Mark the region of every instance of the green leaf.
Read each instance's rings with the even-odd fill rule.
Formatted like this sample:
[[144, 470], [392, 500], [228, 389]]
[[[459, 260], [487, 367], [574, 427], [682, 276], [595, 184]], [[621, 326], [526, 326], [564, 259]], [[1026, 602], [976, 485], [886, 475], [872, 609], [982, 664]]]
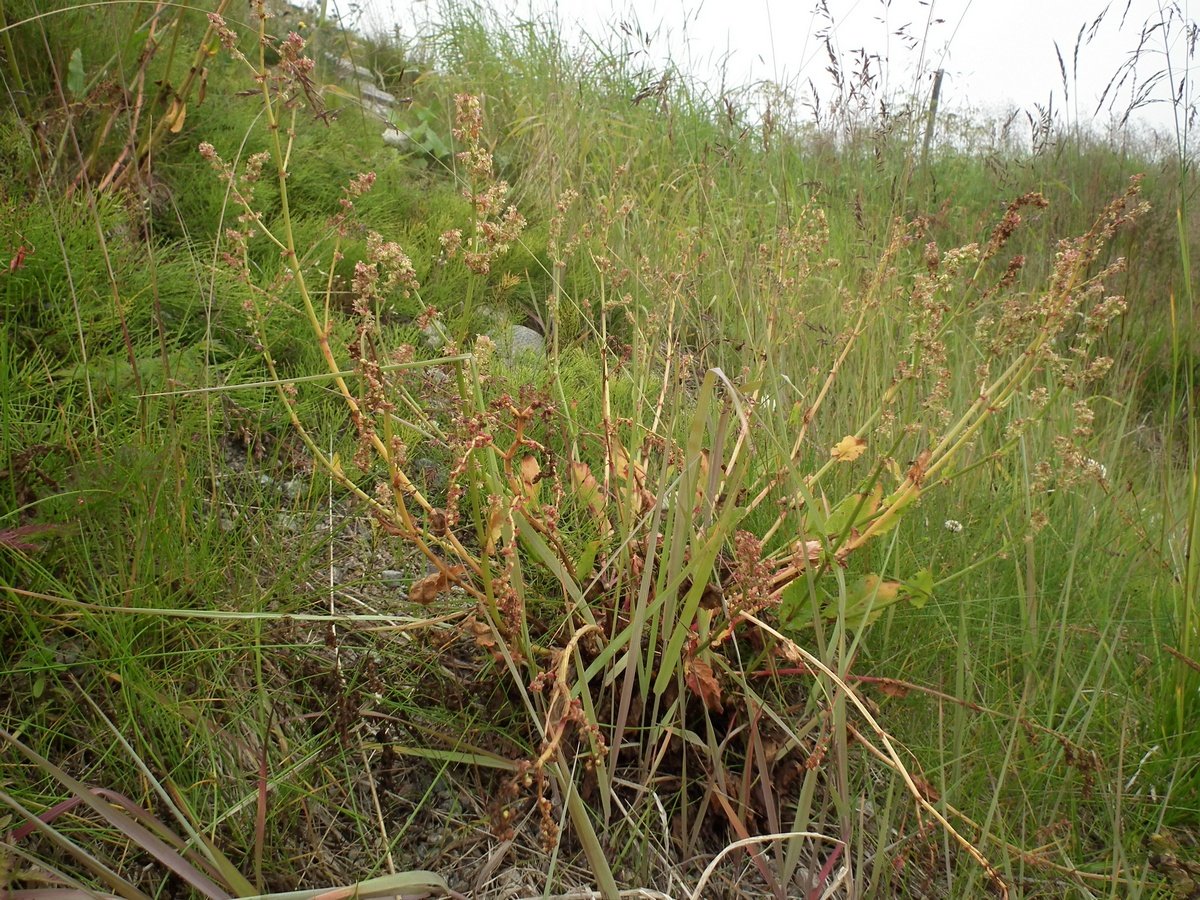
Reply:
[[[886, 608], [899, 600], [900, 583], [884, 580], [878, 574], [866, 574], [856, 579], [848, 586], [845, 608], [845, 627], [854, 631], [859, 631], [873, 624]], [[839, 605], [836, 599], [830, 601], [823, 611], [823, 615], [830, 620], [837, 619]]]
[[591, 575], [597, 554], [601, 546], [601, 540], [591, 540], [584, 548], [580, 555], [575, 567], [576, 574], [581, 583]]
[[908, 601], [915, 608], [921, 608], [932, 598], [934, 582], [933, 574], [931, 568], [924, 568], [916, 573], [903, 583], [902, 590]]
[[812, 533], [820, 533], [830, 538], [837, 538], [849, 532], [851, 528], [863, 528], [878, 511], [882, 492], [881, 486], [877, 484], [869, 494], [853, 493], [845, 497], [835, 505], [827, 517], [822, 517], [817, 509], [810, 510], [808, 518], [808, 530]]
[[786, 587], [782, 592], [779, 610], [780, 621], [790, 629], [794, 629], [812, 626], [815, 606], [819, 603], [819, 599], [811, 595], [809, 585], [806, 578], [798, 578]]
[[70, 58], [68, 67], [67, 86], [69, 92], [73, 97], [78, 98], [84, 94], [85, 88], [85, 76], [82, 59], [82, 49], [78, 47], [73, 50]]

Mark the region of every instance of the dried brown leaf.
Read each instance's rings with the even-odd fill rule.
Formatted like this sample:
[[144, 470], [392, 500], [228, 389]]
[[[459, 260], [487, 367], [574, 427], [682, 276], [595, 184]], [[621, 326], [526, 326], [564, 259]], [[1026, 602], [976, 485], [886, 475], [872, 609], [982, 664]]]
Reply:
[[925, 472], [933, 453], [927, 449], [920, 453], [918, 457], [913, 462], [907, 472], [907, 478], [915, 485], [920, 486], [924, 478]]
[[881, 679], [876, 684], [878, 688], [884, 695], [892, 698], [901, 699], [907, 697], [911, 690], [910, 686], [898, 681], [890, 679]]
[[798, 567], [803, 567], [807, 564], [817, 563], [820, 560], [822, 551], [822, 542], [819, 540], [809, 540], [805, 541], [797, 541], [793, 548], [795, 563]]
[[456, 583], [465, 573], [465, 566], [454, 566], [430, 574], [420, 580], [413, 582], [410, 587], [408, 599], [413, 602], [423, 605], [427, 605], [433, 602], [441, 594], [448, 590], [452, 583]]
[[711, 711], [720, 713], [724, 711], [719, 684], [711, 666], [701, 658], [692, 658], [687, 661], [685, 668], [685, 677], [689, 688], [702, 699], [706, 707]]

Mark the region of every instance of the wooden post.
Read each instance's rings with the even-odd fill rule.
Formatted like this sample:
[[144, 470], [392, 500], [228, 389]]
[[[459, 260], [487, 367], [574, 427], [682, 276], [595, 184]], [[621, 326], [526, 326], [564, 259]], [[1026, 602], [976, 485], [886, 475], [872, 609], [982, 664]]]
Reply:
[[921, 157], [921, 170], [927, 170], [928, 156], [933, 136], [944, 70], [938, 69], [935, 73], [931, 97], [928, 110]]

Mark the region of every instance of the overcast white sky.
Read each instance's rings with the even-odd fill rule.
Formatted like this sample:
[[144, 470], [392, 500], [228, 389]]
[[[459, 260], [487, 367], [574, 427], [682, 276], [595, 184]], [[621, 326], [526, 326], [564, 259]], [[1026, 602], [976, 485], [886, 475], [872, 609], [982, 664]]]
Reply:
[[[586, 32], [610, 46], [621, 22], [639, 24], [642, 32], [654, 34], [645, 62], [649, 66], [669, 56], [692, 76], [718, 88], [720, 63], [725, 59], [728, 85], [767, 79], [799, 89], [811, 78], [822, 93], [828, 85], [825, 49], [814, 33], [831, 25], [817, 7], [824, 4], [833, 23], [830, 32], [836, 47], [844, 54], [861, 47], [885, 59], [892, 89], [910, 88], [918, 63], [945, 70], [942, 101], [952, 108], [971, 107], [1000, 115], [1013, 105], [1030, 110], [1035, 102], [1045, 105], [1053, 91], [1055, 109], [1068, 113], [1070, 120], [1089, 121], [1105, 86], [1137, 46], [1145, 23], [1175, 16], [1173, 27], [1155, 31], [1148, 41], [1136, 73], [1113, 99], [1113, 107], [1120, 115], [1147, 78], [1164, 67], [1169, 50], [1177, 81], [1188, 64], [1182, 21], [1194, 19], [1187, 0], [827, 0], [645, 0], [482, 0], [514, 21], [548, 13], [558, 19], [569, 42], [578, 43]], [[365, 28], [390, 30], [394, 22], [407, 34], [439, 16], [437, 0], [356, 0], [363, 10], [361, 23]], [[1161, 129], [1173, 129], [1170, 103], [1158, 102], [1138, 111], [1137, 122]], [[1066, 106], [1055, 41], [1066, 65], [1071, 96]], [[1165, 80], [1152, 88], [1151, 98], [1165, 102], [1170, 93]], [[1076, 40], [1083, 25], [1087, 26], [1075, 66]], [[330, 0], [330, 5], [349, 11], [349, 0]], [[1105, 109], [1096, 119], [1103, 126], [1112, 114]]]

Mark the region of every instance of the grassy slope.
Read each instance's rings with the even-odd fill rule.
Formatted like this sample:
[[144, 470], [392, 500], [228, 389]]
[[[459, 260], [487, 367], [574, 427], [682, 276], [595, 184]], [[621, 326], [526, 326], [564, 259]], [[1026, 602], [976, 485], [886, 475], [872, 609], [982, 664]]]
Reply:
[[[1133, 309], [1108, 339], [1115, 366], [1100, 388], [1090, 453], [1107, 467], [1108, 483], [1031, 497], [1032, 465], [1072, 423], [1067, 406], [1027, 435], [1017, 453], [931, 495], [871, 563], [902, 574], [928, 564], [946, 581], [925, 608], [894, 607], [862, 638], [853, 672], [930, 687], [946, 696], [898, 688], [875, 694], [884, 722], [941, 799], [982, 826], [969, 834], [1024, 896], [1154, 895], [1144, 839], [1159, 830], [1193, 842], [1198, 807], [1195, 732], [1181, 734], [1171, 688], [1181, 671], [1162, 646], [1182, 644], [1176, 608], [1193, 422], [1180, 415], [1194, 348], [1190, 347], [1186, 296], [1175, 212], [1195, 186], [1176, 166], [1074, 137], [1036, 156], [936, 152], [928, 172], [915, 171], [903, 119], [882, 132], [765, 134], [675, 89], [634, 106], [627, 99], [645, 85], [615, 56], [578, 64], [536, 27], [498, 33], [465, 14], [432, 47], [445, 72], [416, 82], [412, 111], [448, 134], [454, 92], [483, 91], [497, 159], [531, 225], [519, 246], [489, 283], [492, 301], [545, 317], [548, 219], [564, 188], [582, 191], [581, 211], [630, 193], [638, 211], [607, 249], [638, 272], [635, 303], [648, 318], [627, 335], [653, 332], [653, 313], [677, 270], [691, 279], [682, 316], [692, 353], [738, 377], [747, 347], [760, 346], [769, 303], [808, 322], [774, 364], [803, 388], [830, 363], [825, 336], [842, 331], [896, 217], [929, 216], [929, 235], [944, 247], [985, 239], [1008, 199], [1039, 189], [1052, 203], [1013, 239], [1030, 261], [1020, 283], [1032, 288], [1046, 276], [1056, 238], [1081, 233], [1131, 173], [1145, 171], [1153, 213], [1112, 247], [1130, 261], [1118, 284]], [[336, 661], [320, 623], [284, 623], [277, 616], [329, 609], [321, 572], [353, 520], [321, 531], [329, 487], [307, 473], [278, 405], [266, 390], [147, 399], [154, 391], [263, 379], [242, 310], [245, 289], [214, 264], [213, 237], [232, 216], [221, 184], [193, 150], [207, 139], [228, 159], [259, 148], [264, 136], [231, 65], [213, 61], [207, 99], [160, 149], [154, 172], [164, 187], [143, 226], [115, 199], [62, 194], [79, 158], [59, 134], [94, 135], [104, 106], [49, 125], [50, 154], [9, 114], [3, 228], [37, 250], [0, 281], [4, 528], [39, 522], [63, 526], [32, 551], [0, 550], [1, 625], [3, 725], [88, 780], [141, 797], [146, 788], [79, 694], [92, 696], [153, 770], [170, 774], [196, 818], [250, 870], [255, 843], [266, 842], [265, 883], [277, 887], [373, 875], [390, 845], [399, 864], [428, 863], [415, 839], [473, 811], [440, 799], [427, 770], [394, 764], [384, 779], [375, 737], [385, 714], [400, 745], [436, 744], [435, 733], [467, 731], [473, 744], [511, 756], [527, 753], [514, 722], [480, 722], [495, 706], [454, 696], [457, 676], [435, 649], [343, 631]], [[438, 264], [438, 234], [470, 219], [444, 164], [392, 155], [361, 120], [345, 115], [329, 126], [302, 123], [290, 179], [302, 246], [319, 238], [349, 176], [373, 168], [380, 182], [358, 210], [367, 224], [406, 247], [430, 302], [456, 323], [464, 281]], [[851, 754], [843, 792], [863, 833], [901, 835], [895, 842], [855, 841], [854, 876], [866, 890], [978, 896], [983, 875], [916, 822], [896, 783]], [[833, 443], [865, 422], [890, 380], [907, 319], [902, 289], [872, 323], [819, 419], [805, 464], [816, 467]], [[583, 301], [599, 290], [594, 268], [569, 267], [559, 341], [578, 420], [596, 422], [595, 323]], [[811, 201], [828, 215], [828, 251], [842, 266], [803, 282], [801, 296], [762, 281], [758, 247], [789, 253], [781, 233]], [[318, 367], [312, 342], [281, 312], [265, 325], [284, 373], [303, 374]], [[352, 453], [339, 406], [318, 387], [301, 390], [302, 414]], [[31, 808], [53, 804], [55, 787], [6, 754], [3, 781]], [[61, 66], [96, 21], [85, 14], [46, 19], [45, 34]], [[269, 733], [273, 784], [266, 838], [254, 837], [253, 776]], [[209, 620], [115, 611], [123, 609], [268, 611], [264, 620]], [[654, 864], [634, 851], [616, 854], [631, 883], [647, 883]], [[25, 62], [31, 97], [53, 110], [47, 73]], [[399, 308], [395, 341], [414, 341], [416, 306]], [[372, 650], [397, 689], [374, 701]], [[971, 371], [963, 365], [950, 382], [954, 398], [971, 397]], [[473, 876], [470, 851], [432, 862]], [[1047, 511], [1051, 525], [1024, 541], [1034, 506]], [[371, 785], [384, 786], [385, 839], [378, 828]], [[293, 498], [273, 486], [300, 470], [305, 488]], [[189, 23], [172, 76], [194, 49], [196, 21]], [[11, 33], [29, 47], [43, 39], [29, 24]], [[280, 260], [265, 247], [255, 260], [269, 276]], [[1094, 880], [1067, 875], [1038, 861], [1084, 868]], [[952, 352], [969, 359], [973, 336], [964, 330]], [[540, 866], [535, 848], [523, 843], [517, 861]], [[775, 427], [786, 436], [790, 401], [782, 401]], [[107, 23], [136, 50], [125, 20]], [[617, 407], [638, 405], [636, 382]]]

